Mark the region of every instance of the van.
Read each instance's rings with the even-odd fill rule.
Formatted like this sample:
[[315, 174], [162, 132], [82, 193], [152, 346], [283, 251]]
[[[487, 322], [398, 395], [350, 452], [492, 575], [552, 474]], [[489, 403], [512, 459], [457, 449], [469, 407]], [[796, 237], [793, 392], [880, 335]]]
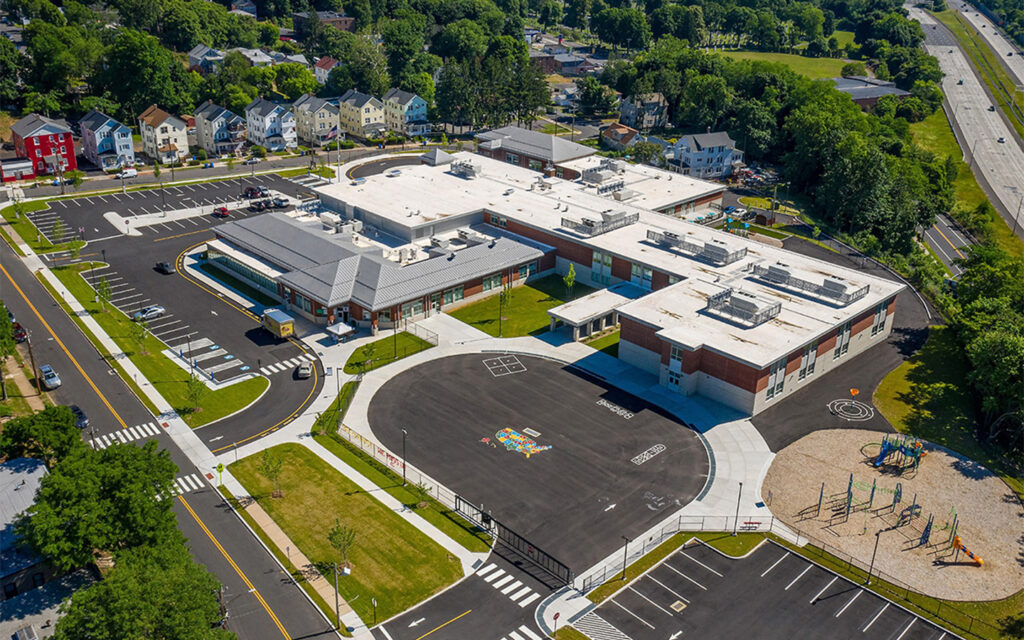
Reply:
[[116, 178], [121, 179], [136, 178], [138, 175], [138, 171], [134, 168], [126, 168], [116, 175]]

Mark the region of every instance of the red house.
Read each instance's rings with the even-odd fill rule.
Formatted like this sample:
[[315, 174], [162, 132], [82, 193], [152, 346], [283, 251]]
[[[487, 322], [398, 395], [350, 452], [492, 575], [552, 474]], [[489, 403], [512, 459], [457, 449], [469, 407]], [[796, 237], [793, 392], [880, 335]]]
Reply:
[[36, 176], [56, 172], [58, 161], [65, 172], [77, 169], [75, 149], [70, 128], [54, 120], [35, 114], [31, 114], [16, 122], [11, 128], [15, 150], [19, 158], [31, 161], [33, 171]]

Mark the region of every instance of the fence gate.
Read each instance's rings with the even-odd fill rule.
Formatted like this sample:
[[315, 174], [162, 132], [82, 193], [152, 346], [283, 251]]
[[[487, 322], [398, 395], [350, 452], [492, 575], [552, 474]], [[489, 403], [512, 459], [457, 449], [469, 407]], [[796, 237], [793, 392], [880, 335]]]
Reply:
[[563, 584], [568, 585], [572, 584], [574, 576], [570, 568], [488, 514], [484, 513], [478, 507], [455, 494], [455, 511], [494, 536], [520, 554], [534, 565], [553, 577]]

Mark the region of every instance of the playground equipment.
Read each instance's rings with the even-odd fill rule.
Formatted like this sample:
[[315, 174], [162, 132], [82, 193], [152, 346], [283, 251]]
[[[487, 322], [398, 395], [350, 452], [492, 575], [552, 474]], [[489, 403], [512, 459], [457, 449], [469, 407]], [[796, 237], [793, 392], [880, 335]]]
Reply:
[[962, 551], [971, 559], [975, 562], [977, 566], [982, 566], [984, 563], [983, 559], [977, 556], [966, 547], [959, 536], [954, 536], [953, 540], [953, 544], [956, 549], [957, 554], [954, 563], [958, 558], [959, 552]]
[[880, 451], [872, 466], [877, 468], [882, 466], [890, 456], [895, 456], [897, 465], [901, 472], [910, 466], [916, 471], [923, 456], [928, 454], [923, 448], [923, 442], [918, 439], [914, 439], [884, 436]]

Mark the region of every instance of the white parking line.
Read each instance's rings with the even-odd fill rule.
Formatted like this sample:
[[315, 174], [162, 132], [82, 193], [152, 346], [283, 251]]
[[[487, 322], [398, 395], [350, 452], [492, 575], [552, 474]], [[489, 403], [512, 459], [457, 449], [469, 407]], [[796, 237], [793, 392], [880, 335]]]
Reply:
[[112, 299], [111, 302], [112, 304], [117, 305], [124, 301], [129, 300], [143, 296], [145, 294], [137, 293], [138, 294], [133, 294], [118, 298]]
[[688, 604], [690, 601], [652, 576], [648, 574], [646, 577], [656, 583], [679, 599]]
[[836, 613], [834, 617], [838, 618], [863, 592], [863, 590], [858, 590], [852, 598]]
[[97, 196], [104, 204], [108, 204], [108, 203], [104, 198], [103, 196]]
[[628, 589], [648, 602], [671, 617], [673, 614], [662, 607], [649, 598], [644, 595], [631, 586], [628, 587]]
[[835, 582], [838, 578], [838, 576], [834, 576], [832, 580], [813, 597], [809, 602], [812, 604]]
[[791, 587], [811, 569], [812, 565], [808, 564], [806, 568], [795, 578], [788, 584], [784, 591], [788, 591]]
[[900, 635], [895, 640], [901, 640], [915, 623], [918, 618], [914, 617]]
[[685, 552], [680, 552], [681, 555], [687, 558], [708, 570], [709, 571], [720, 577], [723, 577], [723, 575], [707, 565], [692, 557]]
[[781, 557], [764, 572], [762, 573], [760, 577], [764, 577], [766, 575], [772, 570], [783, 560], [789, 555], [788, 551]]
[[56, 201], [60, 204], [66, 209], [68, 208], [66, 203], [62, 200], [58, 200]]
[[665, 566], [676, 573], [697, 586], [703, 590], [708, 590], [703, 585], [694, 580], [671, 565], [667, 562], [665, 562], [664, 565]]
[[867, 631], [889, 606], [890, 603], [886, 602], [885, 604], [878, 612], [875, 616], [861, 632], [867, 632]]
[[642, 618], [625, 607], [613, 599], [611, 602], [647, 626], [651, 629], [655, 629], [655, 627]]

